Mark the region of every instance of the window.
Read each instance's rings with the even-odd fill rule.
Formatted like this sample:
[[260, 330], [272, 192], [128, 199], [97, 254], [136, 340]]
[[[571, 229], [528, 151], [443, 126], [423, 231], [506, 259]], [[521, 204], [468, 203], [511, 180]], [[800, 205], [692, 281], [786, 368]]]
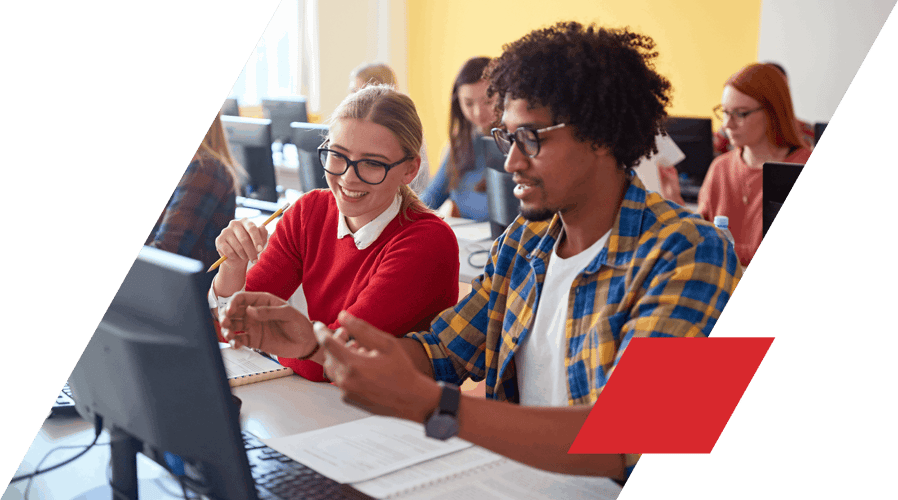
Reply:
[[[314, 96], [317, 92], [317, 64], [318, 60], [317, 39], [317, 0], [282, 0], [271, 19], [266, 29], [240, 75], [232, 88], [231, 97], [236, 98], [241, 105], [255, 106], [260, 104], [262, 98], [295, 95]], [[318, 107], [314, 99], [310, 99], [309, 104], [312, 111]]]

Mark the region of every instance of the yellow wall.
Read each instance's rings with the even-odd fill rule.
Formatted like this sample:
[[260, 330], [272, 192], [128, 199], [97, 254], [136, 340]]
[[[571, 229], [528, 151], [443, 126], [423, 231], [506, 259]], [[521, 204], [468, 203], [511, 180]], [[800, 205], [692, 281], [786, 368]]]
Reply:
[[650, 36], [655, 40], [659, 54], [657, 69], [673, 83], [673, 103], [668, 112], [673, 115], [710, 116], [712, 107], [719, 103], [723, 83], [727, 77], [746, 64], [755, 61], [758, 46], [761, 0], [742, 0], [734, 2], [723, 0], [608, 0], [599, 2], [594, 0], [519, 0], [511, 1], [471, 0], [407, 0], [408, 89], [421, 114], [432, 170], [437, 170], [442, 149], [446, 144], [451, 87], [457, 71], [468, 58], [479, 55], [499, 56], [503, 44], [513, 41], [532, 30], [564, 20], [573, 20], [585, 23], [596, 22], [607, 27], [629, 27]]

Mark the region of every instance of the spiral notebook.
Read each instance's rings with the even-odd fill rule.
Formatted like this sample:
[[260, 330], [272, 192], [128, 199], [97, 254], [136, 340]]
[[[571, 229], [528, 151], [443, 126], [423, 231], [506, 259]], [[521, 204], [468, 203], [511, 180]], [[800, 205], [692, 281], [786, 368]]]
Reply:
[[227, 344], [219, 343], [223, 361], [229, 384], [231, 388], [286, 376], [293, 374], [293, 370], [251, 349], [244, 347], [233, 349]]

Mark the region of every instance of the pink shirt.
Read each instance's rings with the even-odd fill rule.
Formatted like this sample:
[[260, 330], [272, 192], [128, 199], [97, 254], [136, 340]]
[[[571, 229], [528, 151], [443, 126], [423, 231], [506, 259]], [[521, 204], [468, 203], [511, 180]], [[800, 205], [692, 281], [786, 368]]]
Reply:
[[[762, 238], [762, 221], [763, 205], [762, 201], [763, 169], [750, 168], [741, 158], [741, 149], [729, 151], [717, 157], [710, 166], [698, 196], [699, 213], [707, 220], [712, 221], [716, 215], [726, 215], [729, 219], [729, 229], [734, 239], [736, 252], [743, 266], [748, 266], [759, 246]], [[790, 163], [806, 163], [811, 153], [808, 148], [799, 148], [782, 161]]]

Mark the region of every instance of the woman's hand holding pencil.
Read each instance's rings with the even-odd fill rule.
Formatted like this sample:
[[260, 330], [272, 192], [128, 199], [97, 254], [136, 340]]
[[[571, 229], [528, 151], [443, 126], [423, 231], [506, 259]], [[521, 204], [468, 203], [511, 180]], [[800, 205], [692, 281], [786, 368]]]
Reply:
[[291, 205], [287, 203], [275, 212], [259, 227], [248, 219], [232, 220], [215, 240], [216, 248], [221, 257], [208, 269], [208, 273], [216, 269], [227, 260], [234, 264], [245, 267], [248, 262], [257, 260], [267, 241], [268, 233], [265, 226], [284, 212]]

